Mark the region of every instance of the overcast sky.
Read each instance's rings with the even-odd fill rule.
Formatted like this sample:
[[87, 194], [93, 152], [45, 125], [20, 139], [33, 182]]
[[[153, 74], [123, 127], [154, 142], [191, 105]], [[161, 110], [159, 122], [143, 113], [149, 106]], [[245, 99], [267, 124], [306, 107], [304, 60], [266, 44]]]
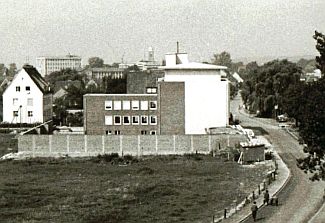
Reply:
[[232, 58], [247, 57], [316, 55], [315, 43], [312, 37], [315, 29], [325, 34], [325, 0], [274, 0], [270, 1], [256, 0], [126, 0], [0, 0], [0, 63], [16, 62], [20, 67], [29, 57], [29, 63], [34, 64], [37, 56], [48, 55], [65, 55], [69, 53], [79, 55], [83, 58], [83, 64], [87, 63], [87, 59], [92, 56], [102, 57], [106, 63], [121, 62], [122, 56], [125, 62], [134, 62], [144, 58], [144, 53], [150, 45], [155, 49], [155, 56], [160, 62], [166, 52], [176, 52], [176, 41], [180, 41], [180, 49], [189, 53], [189, 59], [199, 61], [210, 61], [213, 54], [227, 51], [231, 53]]

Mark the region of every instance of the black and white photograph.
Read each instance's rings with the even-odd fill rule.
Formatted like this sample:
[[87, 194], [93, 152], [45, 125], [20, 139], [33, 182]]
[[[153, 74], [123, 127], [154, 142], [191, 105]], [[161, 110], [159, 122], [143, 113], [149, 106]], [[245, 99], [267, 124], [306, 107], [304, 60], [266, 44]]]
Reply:
[[0, 223], [248, 223], [325, 223], [325, 0], [262, 1], [258, 0], [0, 0]]

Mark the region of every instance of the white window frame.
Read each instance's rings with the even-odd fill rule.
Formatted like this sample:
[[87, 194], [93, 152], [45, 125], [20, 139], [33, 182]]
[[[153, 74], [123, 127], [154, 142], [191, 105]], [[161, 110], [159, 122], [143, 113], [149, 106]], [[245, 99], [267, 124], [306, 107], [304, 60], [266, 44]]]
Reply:
[[[122, 124], [122, 120], [120, 115], [114, 115], [113, 122], [114, 120], [114, 125], [121, 125]], [[118, 117], [120, 118], [120, 122], [118, 123], [115, 122], [115, 118]]]
[[157, 92], [157, 88], [155, 87], [148, 87], [147, 86], [146, 93], [151, 94], [156, 94]]
[[19, 101], [19, 99], [17, 98], [13, 98], [13, 106], [17, 106]]
[[[149, 120], [150, 125], [157, 125], [157, 116], [155, 115], [150, 115]], [[151, 118], [155, 118], [155, 123], [154, 121], [153, 123]]]
[[[140, 119], [141, 125], [148, 125], [149, 119], [148, 121], [148, 116], [146, 115], [142, 115]], [[143, 118], [146, 118], [147, 121], [145, 123], [143, 122]]]
[[146, 130], [141, 130], [141, 135], [147, 135], [148, 131]]
[[115, 130], [114, 133], [116, 135], [120, 135], [121, 133], [121, 131], [119, 130]]
[[130, 108], [130, 101], [128, 100], [126, 100], [122, 102], [123, 108], [123, 110], [130, 110], [131, 106]]
[[152, 130], [151, 132], [150, 130], [150, 135], [156, 135], [157, 133], [157, 131], [156, 130]]
[[112, 135], [112, 131], [110, 130], [106, 130], [105, 134], [106, 132], [106, 135]]
[[113, 101], [111, 100], [106, 100], [105, 103], [105, 110], [112, 110], [113, 108]]
[[148, 101], [142, 101], [140, 102], [141, 106], [141, 110], [148, 110], [149, 104], [148, 106]]
[[121, 110], [122, 108], [121, 109], [122, 105], [122, 104], [120, 100], [116, 100], [115, 102], [114, 100], [114, 110]]
[[113, 125], [113, 116], [111, 115], [105, 115], [105, 125]]
[[[140, 124], [140, 120], [139, 116], [132, 116], [132, 125], [139, 125]], [[135, 124], [134, 119], [135, 117], [137, 120], [137, 121]]]
[[[149, 101], [149, 109], [152, 110], [157, 110], [157, 101]], [[151, 105], [153, 102], [155, 104], [155, 108], [152, 108]]]
[[[131, 125], [131, 121], [130, 116], [123, 116], [123, 125]], [[128, 118], [129, 122], [127, 123], [125, 122], [125, 118]]]
[[16, 86], [16, 92], [20, 92], [20, 86]]
[[139, 110], [139, 101], [137, 100], [132, 100], [131, 105], [132, 103], [132, 110]]
[[28, 111], [28, 117], [33, 117], [33, 111]]

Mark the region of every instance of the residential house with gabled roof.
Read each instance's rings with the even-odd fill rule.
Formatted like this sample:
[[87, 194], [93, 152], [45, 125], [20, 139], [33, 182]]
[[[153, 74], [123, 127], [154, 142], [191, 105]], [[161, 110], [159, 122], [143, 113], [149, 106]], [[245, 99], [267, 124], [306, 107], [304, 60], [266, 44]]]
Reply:
[[48, 83], [44, 79], [38, 71], [33, 66], [29, 65], [25, 65], [14, 77], [13, 79], [2, 95], [3, 99], [3, 122], [12, 123], [42, 123], [52, 119], [52, 94]]

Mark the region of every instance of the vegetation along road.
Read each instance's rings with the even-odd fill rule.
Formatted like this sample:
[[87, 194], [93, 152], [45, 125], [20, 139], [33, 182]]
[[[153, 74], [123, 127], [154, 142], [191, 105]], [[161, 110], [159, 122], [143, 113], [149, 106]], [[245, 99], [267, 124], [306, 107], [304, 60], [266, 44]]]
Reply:
[[[296, 159], [305, 156], [301, 145], [283, 129], [279, 128], [275, 120], [257, 118], [247, 115], [242, 109], [238, 109], [241, 102], [240, 98], [237, 96], [234, 100], [232, 106], [232, 111], [241, 122], [241, 126], [261, 127], [266, 131], [265, 136], [273, 145], [275, 150], [277, 151], [290, 170], [292, 175], [286, 187], [278, 194], [279, 202], [279, 206], [267, 206], [259, 210], [258, 215], [258, 221], [263, 222], [291, 222], [295, 223], [302, 222], [306, 222], [314, 216], [321, 206], [323, 201], [322, 198], [324, 186], [324, 182], [317, 181], [313, 182], [309, 179], [310, 176], [297, 167], [297, 163]], [[253, 218], [248, 218], [246, 222], [252, 222]]]

